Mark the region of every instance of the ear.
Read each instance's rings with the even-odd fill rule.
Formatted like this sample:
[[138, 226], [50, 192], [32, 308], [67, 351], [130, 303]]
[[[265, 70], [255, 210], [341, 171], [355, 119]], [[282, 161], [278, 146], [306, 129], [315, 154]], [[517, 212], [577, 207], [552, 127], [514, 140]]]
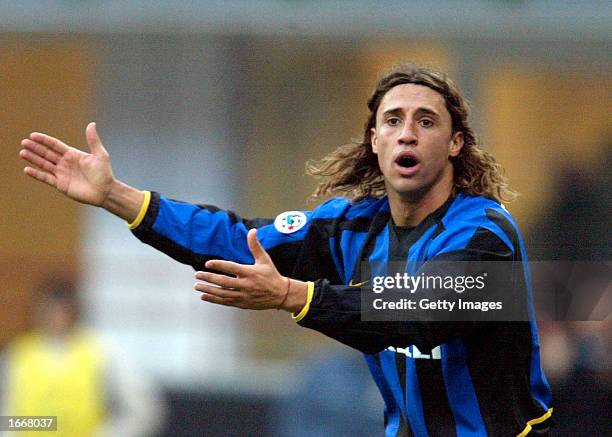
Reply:
[[452, 157], [457, 157], [460, 152], [464, 144], [464, 137], [463, 132], [456, 132], [453, 136], [451, 140], [450, 148], [449, 149], [449, 156]]
[[376, 154], [378, 153], [377, 146], [377, 139], [376, 130], [375, 128], [371, 128], [370, 131], [370, 139], [372, 146], [373, 153]]

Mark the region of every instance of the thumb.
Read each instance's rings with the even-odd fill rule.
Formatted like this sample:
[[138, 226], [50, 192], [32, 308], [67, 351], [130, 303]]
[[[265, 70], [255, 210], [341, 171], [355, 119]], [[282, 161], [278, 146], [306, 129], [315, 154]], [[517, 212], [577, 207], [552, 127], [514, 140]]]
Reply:
[[92, 122], [87, 125], [86, 132], [86, 138], [89, 149], [93, 155], [99, 156], [107, 154], [106, 150], [102, 144], [102, 143], [97, 132], [96, 126], [96, 122]]
[[254, 258], [256, 263], [260, 262], [264, 262], [269, 260], [269, 256], [257, 238], [257, 229], [250, 229], [247, 235], [247, 243], [250, 251]]

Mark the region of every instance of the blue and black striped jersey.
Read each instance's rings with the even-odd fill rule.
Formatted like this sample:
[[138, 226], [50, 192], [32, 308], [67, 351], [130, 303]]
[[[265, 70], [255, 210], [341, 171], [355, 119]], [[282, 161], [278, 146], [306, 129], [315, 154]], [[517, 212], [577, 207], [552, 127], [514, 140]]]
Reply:
[[[490, 199], [458, 193], [398, 241], [394, 235], [388, 200], [369, 198], [356, 203], [340, 198], [331, 199], [312, 211], [302, 212], [306, 222], [294, 232], [285, 233], [270, 219], [245, 220], [231, 212], [205, 205], [194, 205], [167, 199], [153, 192], [146, 213], [133, 232], [138, 238], [181, 262], [202, 270], [206, 260], [220, 258], [242, 263], [254, 263], [245, 240], [249, 228], [258, 227], [258, 238], [283, 275], [315, 283], [310, 287], [308, 305], [295, 318], [300, 325], [316, 330], [362, 352], [385, 402], [385, 436], [508, 436], [545, 435], [551, 422], [551, 392], [541, 368], [537, 331], [531, 297], [531, 284], [524, 245], [516, 224], [504, 208]], [[524, 306], [528, 321], [486, 322], [362, 322], [360, 288], [350, 285], [368, 280], [374, 266], [401, 259], [424, 264], [437, 260], [504, 260], [516, 267], [515, 295], [519, 304]]]

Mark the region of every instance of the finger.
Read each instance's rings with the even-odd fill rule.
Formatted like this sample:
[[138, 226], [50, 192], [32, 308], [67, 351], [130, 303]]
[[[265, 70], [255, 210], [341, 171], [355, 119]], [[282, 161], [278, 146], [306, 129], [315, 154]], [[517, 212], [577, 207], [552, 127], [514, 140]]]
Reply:
[[107, 154], [107, 152], [102, 143], [97, 132], [96, 123], [92, 122], [87, 125], [86, 130], [86, 138], [89, 149], [93, 155], [99, 156]]
[[224, 275], [207, 272], [197, 272], [195, 276], [196, 279], [204, 281], [220, 286], [224, 288], [229, 288], [240, 289], [243, 281], [240, 279]]
[[228, 299], [204, 293], [199, 297], [203, 301], [208, 302], [219, 305], [242, 308], [243, 306], [233, 300]]
[[29, 139], [23, 139], [21, 145], [26, 149], [50, 161], [55, 164], [59, 161], [61, 156], [57, 153], [48, 147], [41, 144], [35, 142]]
[[42, 133], [35, 132], [30, 134], [30, 138], [32, 141], [40, 143], [50, 148], [61, 155], [63, 155], [66, 151], [70, 149], [70, 147], [58, 139]]
[[33, 178], [43, 182], [56, 188], [56, 180], [55, 176], [47, 172], [29, 166], [24, 168], [24, 172], [29, 176]]
[[242, 292], [238, 291], [198, 282], [194, 284], [194, 290], [221, 298], [228, 299], [237, 299], [242, 296]]
[[226, 273], [231, 274], [238, 276], [243, 276], [248, 275], [250, 266], [237, 263], [229, 261], [219, 260], [210, 260], [205, 263], [205, 267], [208, 269], [219, 271]]
[[49, 173], [53, 174], [55, 171], [55, 165], [49, 161], [32, 152], [28, 150], [22, 149], [19, 154], [21, 158], [27, 161], [31, 164]]
[[269, 260], [269, 256], [257, 238], [257, 229], [250, 229], [247, 235], [247, 241], [249, 249], [255, 260], [255, 262], [264, 262]]

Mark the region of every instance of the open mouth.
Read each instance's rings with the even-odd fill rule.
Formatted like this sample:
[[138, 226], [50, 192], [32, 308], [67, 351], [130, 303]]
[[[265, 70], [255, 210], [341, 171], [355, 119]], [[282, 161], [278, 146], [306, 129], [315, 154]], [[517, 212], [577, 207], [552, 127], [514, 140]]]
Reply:
[[396, 162], [400, 167], [406, 168], [410, 168], [415, 166], [419, 163], [418, 162], [414, 157], [409, 156], [405, 156], [397, 159]]
[[413, 168], [419, 164], [419, 162], [411, 151], [404, 151], [395, 159], [395, 163], [401, 167], [407, 169]]

